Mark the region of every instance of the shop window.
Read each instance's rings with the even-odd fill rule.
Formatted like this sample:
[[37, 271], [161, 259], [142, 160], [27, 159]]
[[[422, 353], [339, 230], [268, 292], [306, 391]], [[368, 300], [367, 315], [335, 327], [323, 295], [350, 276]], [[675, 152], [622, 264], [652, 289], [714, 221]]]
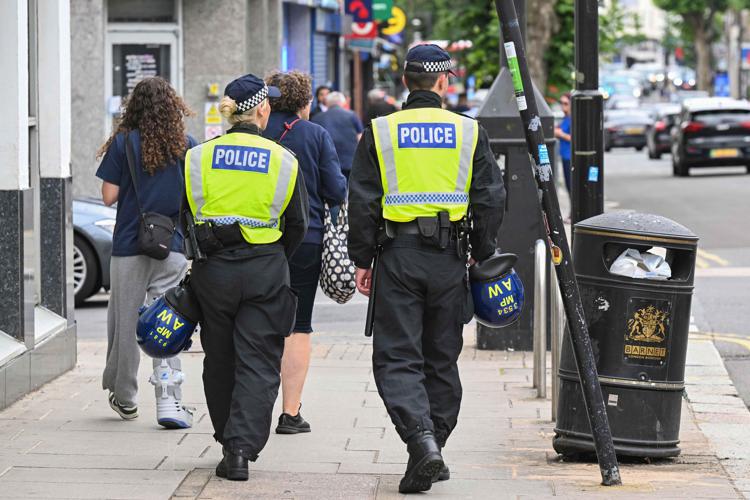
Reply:
[[107, 5], [107, 12], [108, 22], [113, 23], [131, 23], [135, 22], [144, 23], [177, 23], [177, 9], [176, 0], [108, 0]]

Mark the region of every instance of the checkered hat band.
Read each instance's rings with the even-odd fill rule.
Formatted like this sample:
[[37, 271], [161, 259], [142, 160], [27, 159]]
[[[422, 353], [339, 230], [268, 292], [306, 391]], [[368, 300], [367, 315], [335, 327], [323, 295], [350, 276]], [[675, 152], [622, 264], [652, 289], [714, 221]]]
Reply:
[[452, 193], [404, 193], [386, 195], [384, 203], [388, 206], [399, 205], [430, 204], [466, 204], [469, 200], [469, 194], [460, 192], [454, 192]]
[[440, 73], [450, 71], [452, 68], [452, 61], [450, 59], [446, 60], [433, 62], [432, 61], [426, 62], [412, 61], [406, 63], [405, 68], [407, 71], [411, 71], [431, 73]]
[[268, 95], [268, 87], [264, 85], [264, 87], [254, 95], [248, 99], [237, 104], [237, 110], [235, 114], [240, 114], [245, 112], [253, 108], [262, 102]]
[[231, 216], [224, 216], [226, 217], [204, 218], [200, 219], [203, 221], [209, 221], [217, 225], [230, 225], [235, 223], [252, 228], [276, 228], [280, 225], [277, 220], [265, 221], [243, 217]]

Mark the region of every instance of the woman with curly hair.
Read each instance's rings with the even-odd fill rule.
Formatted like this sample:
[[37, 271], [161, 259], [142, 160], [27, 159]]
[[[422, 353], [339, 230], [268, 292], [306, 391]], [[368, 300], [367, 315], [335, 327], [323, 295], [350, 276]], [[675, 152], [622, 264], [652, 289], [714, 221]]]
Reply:
[[[117, 212], [110, 266], [111, 288], [107, 325], [108, 337], [107, 358], [102, 381], [103, 389], [109, 390], [109, 405], [122, 419], [130, 420], [139, 416], [136, 400], [140, 354], [135, 335], [139, 307], [179, 283], [187, 268], [187, 262], [183, 254], [183, 237], [179, 230], [175, 231], [170, 254], [164, 261], [139, 254], [137, 238], [141, 212], [156, 212], [177, 220], [184, 192], [182, 174], [185, 152], [197, 142], [185, 133], [184, 118], [192, 113], [168, 82], [160, 78], [146, 78], [136, 85], [126, 102], [120, 123], [112, 135], [101, 147], [97, 157], [103, 158], [96, 174], [103, 181], [102, 196], [104, 203], [109, 206], [117, 202]], [[192, 426], [192, 411], [182, 405], [180, 384], [183, 379], [179, 357], [166, 360], [153, 359], [154, 373], [149, 381], [156, 386], [158, 424], [168, 428], [186, 428]], [[127, 147], [132, 147], [137, 198], [127, 154]]]
[[263, 136], [275, 140], [296, 154], [309, 196], [309, 227], [302, 243], [289, 262], [291, 286], [299, 297], [295, 323], [292, 335], [286, 338], [281, 368], [283, 409], [275, 431], [280, 434], [295, 434], [310, 431], [310, 426], [300, 414], [302, 392], [310, 360], [312, 326], [311, 319], [321, 268], [325, 202], [332, 206], [341, 204], [346, 196], [346, 180], [342, 173], [335, 147], [329, 133], [320, 126], [309, 121], [310, 108], [312, 100], [312, 82], [310, 76], [297, 70], [286, 73], [274, 72], [266, 78], [266, 84], [280, 88], [281, 98], [271, 100], [272, 113]]

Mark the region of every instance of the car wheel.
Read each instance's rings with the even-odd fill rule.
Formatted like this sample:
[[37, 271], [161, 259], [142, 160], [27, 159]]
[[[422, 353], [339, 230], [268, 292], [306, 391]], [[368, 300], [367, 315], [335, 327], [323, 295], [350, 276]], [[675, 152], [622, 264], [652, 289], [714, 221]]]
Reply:
[[96, 285], [98, 282], [98, 263], [94, 252], [90, 245], [79, 235], [74, 235], [73, 258], [73, 273], [74, 287], [75, 305], [78, 306], [89, 297], [96, 292]]
[[637, 152], [638, 151], [639, 152], [643, 150], [644, 148], [643, 146], [639, 146], [635, 148]]
[[673, 163], [673, 175], [679, 177], [687, 177], [689, 174], [689, 168], [682, 162], [678, 154], [673, 154], [672, 165]]

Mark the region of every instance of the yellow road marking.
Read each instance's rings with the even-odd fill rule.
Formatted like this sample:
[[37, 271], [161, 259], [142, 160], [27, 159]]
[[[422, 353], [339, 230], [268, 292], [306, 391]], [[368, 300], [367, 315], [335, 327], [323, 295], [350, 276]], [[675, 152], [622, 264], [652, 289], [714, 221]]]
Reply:
[[722, 266], [729, 266], [730, 262], [715, 254], [710, 253], [704, 250], [699, 248], [697, 251], [698, 258], [702, 258], [716, 263]]
[[718, 341], [736, 344], [745, 348], [750, 352], [750, 338], [744, 337], [734, 334], [706, 333], [692, 333], [688, 336], [692, 339], [710, 340], [715, 342]]
[[700, 256], [696, 254], [696, 266], [697, 268], [706, 269], [710, 267], [710, 264]]

